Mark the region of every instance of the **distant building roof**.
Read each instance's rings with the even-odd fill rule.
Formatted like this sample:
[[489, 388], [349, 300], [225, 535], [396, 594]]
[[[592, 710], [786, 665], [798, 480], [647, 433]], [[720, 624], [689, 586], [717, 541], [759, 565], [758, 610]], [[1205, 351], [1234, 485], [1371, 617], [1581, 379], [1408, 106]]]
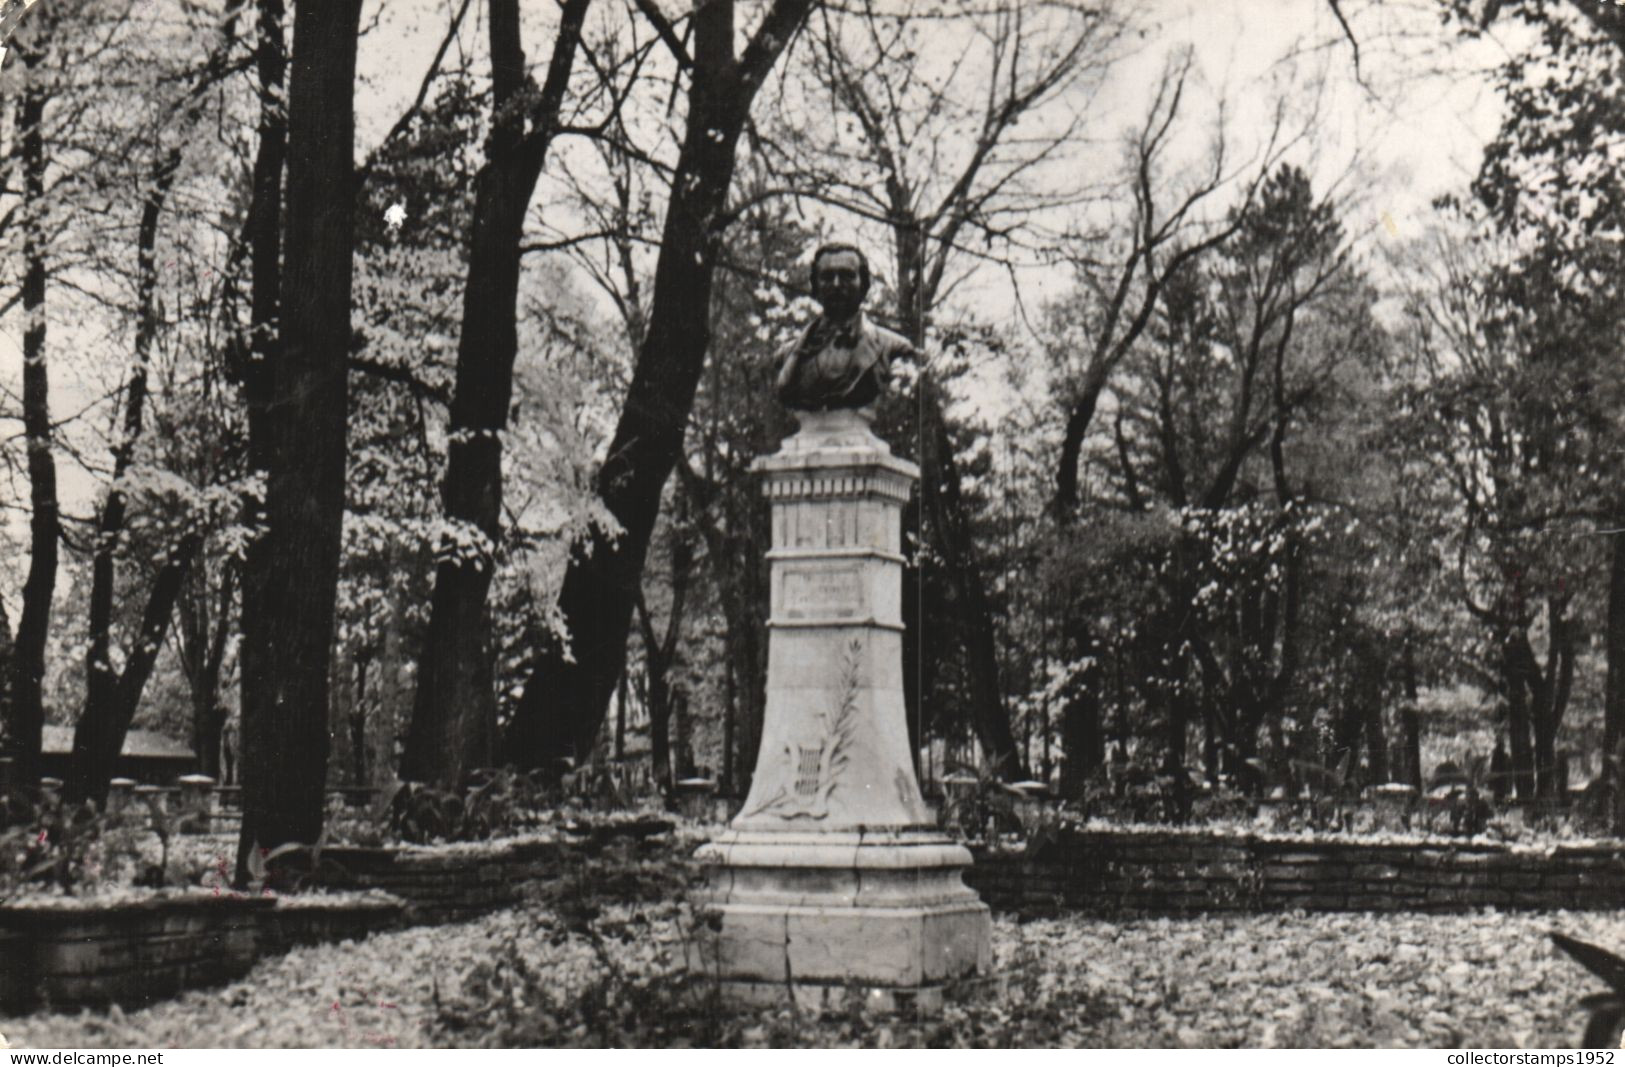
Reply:
[[[127, 732], [121, 754], [126, 757], [165, 759], [192, 759], [196, 756], [188, 745], [155, 731], [139, 729], [132, 729]], [[70, 727], [46, 725], [43, 729], [42, 750], [44, 754], [70, 754], [72, 750], [74, 729]]]

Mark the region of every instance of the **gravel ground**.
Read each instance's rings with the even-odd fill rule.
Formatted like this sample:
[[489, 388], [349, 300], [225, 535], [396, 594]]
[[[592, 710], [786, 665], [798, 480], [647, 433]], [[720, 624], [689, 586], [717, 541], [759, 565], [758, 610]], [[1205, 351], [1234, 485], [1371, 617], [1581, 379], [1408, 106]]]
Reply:
[[14, 1047], [418, 1047], [473, 1045], [844, 1045], [1436, 1047], [1566, 1046], [1576, 1042], [1584, 1021], [1576, 1002], [1600, 984], [1550, 946], [1551, 928], [1611, 947], [1625, 946], [1625, 917], [1594, 913], [1484, 913], [1462, 916], [1293, 915], [1114, 922], [1079, 918], [994, 924], [995, 956], [1011, 987], [1006, 995], [953, 1006], [933, 1021], [837, 1012], [818, 1018], [785, 1010], [738, 1016], [719, 1013], [679, 977], [684, 909], [669, 903], [595, 905], [577, 894], [455, 925], [381, 933], [359, 942], [300, 949], [261, 963], [243, 980], [133, 1012], [42, 1013], [0, 1020], [0, 1030]]

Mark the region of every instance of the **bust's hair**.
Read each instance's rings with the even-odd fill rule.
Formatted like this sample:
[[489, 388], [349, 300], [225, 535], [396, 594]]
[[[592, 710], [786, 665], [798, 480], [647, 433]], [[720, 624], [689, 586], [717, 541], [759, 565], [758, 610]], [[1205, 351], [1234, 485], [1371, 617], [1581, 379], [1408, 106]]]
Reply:
[[812, 258], [810, 270], [810, 281], [815, 287], [819, 261], [826, 256], [843, 253], [850, 253], [857, 256], [859, 263], [859, 278], [862, 291], [866, 294], [871, 285], [871, 271], [867, 258], [861, 249], [851, 243], [828, 243], [818, 248]]

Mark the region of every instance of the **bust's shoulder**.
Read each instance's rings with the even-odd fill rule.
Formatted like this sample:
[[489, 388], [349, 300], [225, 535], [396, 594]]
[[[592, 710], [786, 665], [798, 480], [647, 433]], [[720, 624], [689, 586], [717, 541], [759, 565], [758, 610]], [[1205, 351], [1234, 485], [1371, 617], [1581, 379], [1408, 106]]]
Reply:
[[872, 343], [876, 345], [889, 354], [901, 352], [913, 352], [914, 346], [910, 341], [902, 335], [865, 319], [864, 327]]
[[819, 320], [815, 318], [812, 322], [797, 328], [793, 338], [780, 346], [777, 350], [777, 359], [782, 362], [794, 354], [806, 344], [808, 339]]

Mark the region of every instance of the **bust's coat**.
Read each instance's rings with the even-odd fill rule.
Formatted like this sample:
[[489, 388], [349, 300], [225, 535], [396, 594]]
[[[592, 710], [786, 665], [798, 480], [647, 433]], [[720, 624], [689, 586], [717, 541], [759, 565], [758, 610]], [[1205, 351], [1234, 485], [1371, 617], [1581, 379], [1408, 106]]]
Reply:
[[889, 380], [891, 359], [911, 354], [914, 348], [903, 336], [874, 324], [861, 311], [815, 351], [807, 351], [816, 331], [832, 329], [821, 315], [808, 327], [796, 343], [781, 353], [776, 392], [781, 403], [794, 410], [824, 410], [868, 407], [883, 393]]

